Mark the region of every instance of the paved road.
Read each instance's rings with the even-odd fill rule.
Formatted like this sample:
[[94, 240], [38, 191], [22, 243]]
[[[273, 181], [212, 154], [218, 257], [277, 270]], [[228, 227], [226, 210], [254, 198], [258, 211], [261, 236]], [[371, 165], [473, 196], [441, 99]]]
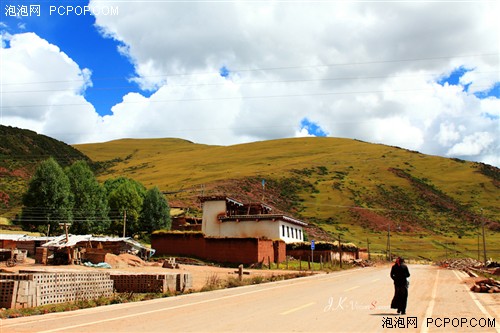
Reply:
[[[410, 265], [411, 279], [407, 316], [397, 316], [389, 306], [393, 291], [392, 282], [389, 277], [389, 266], [359, 269], [285, 281], [182, 296], [137, 303], [115, 305], [72, 312], [4, 320], [0, 322], [0, 332], [206, 332], [396, 332], [500, 332], [500, 295], [470, 293], [467, 286], [461, 282], [464, 276], [457, 272], [429, 266]], [[494, 319], [495, 328], [480, 328], [493, 324]], [[432, 319], [434, 324], [425, 324]]]

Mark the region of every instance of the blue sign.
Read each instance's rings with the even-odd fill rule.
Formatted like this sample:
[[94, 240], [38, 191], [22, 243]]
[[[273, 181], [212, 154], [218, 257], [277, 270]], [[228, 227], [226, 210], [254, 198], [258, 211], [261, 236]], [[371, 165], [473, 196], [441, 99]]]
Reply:
[[315, 248], [315, 241], [313, 240], [311, 240], [311, 250], [314, 250]]

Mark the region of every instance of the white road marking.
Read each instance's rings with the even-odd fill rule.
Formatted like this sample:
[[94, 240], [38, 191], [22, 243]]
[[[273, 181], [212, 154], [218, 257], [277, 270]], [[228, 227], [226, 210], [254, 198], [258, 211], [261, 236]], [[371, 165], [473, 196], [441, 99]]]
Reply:
[[[431, 295], [431, 299], [429, 303], [429, 305], [425, 313], [424, 318], [428, 318], [432, 317], [433, 310], [434, 308], [437, 291], [439, 275], [440, 271], [438, 270], [437, 269], [436, 277], [434, 283], [433, 289]], [[421, 333], [425, 333], [428, 332], [428, 327], [424, 326], [422, 326]]]
[[[229, 295], [211, 299], [204, 300], [197, 302], [191, 303], [165, 308], [143, 312], [138, 312], [128, 315], [101, 320], [75, 325], [62, 327], [44, 331], [40, 331], [37, 333], [48, 333], [62, 331], [97, 324], [120, 320], [133, 317], [160, 312], [172, 310], [200, 304], [208, 303], [220, 300], [232, 298], [237, 297], [244, 295], [257, 293], [291, 286], [295, 286], [298, 284], [310, 283], [308, 280], [299, 281], [287, 280], [294, 283], [282, 285], [281, 284], [270, 288], [265, 288], [257, 290], [253, 290], [248, 292]], [[352, 271], [332, 276], [317, 278], [322, 280], [328, 278], [335, 278], [340, 277], [354, 273], [355, 271]], [[26, 323], [22, 323], [17, 325], [27, 324]], [[196, 295], [195, 293], [190, 295]], [[11, 326], [17, 326], [16, 324]]]
[[306, 304], [296, 308], [291, 309], [287, 311], [280, 313], [282, 315], [287, 315], [294, 312], [298, 311], [313, 305], [317, 303], [313, 302], [312, 302], [307, 304]]
[[346, 292], [351, 291], [360, 287], [361, 286], [356, 286], [349, 288], [343, 291]]

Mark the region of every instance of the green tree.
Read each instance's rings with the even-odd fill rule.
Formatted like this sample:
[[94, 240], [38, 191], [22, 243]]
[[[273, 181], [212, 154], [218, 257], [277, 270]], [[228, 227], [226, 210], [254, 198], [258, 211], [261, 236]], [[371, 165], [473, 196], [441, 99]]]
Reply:
[[108, 201], [110, 212], [109, 212], [111, 220], [110, 232], [121, 236], [123, 232], [123, 218], [126, 214], [126, 235], [132, 235], [139, 231], [139, 224], [138, 223], [146, 191], [143, 185], [131, 179], [121, 177], [119, 178], [110, 180], [105, 182], [105, 187], [108, 194]]
[[109, 207], [107, 201], [106, 191], [98, 182], [88, 164], [84, 161], [77, 161], [65, 170], [69, 180], [73, 203], [73, 223], [71, 227], [71, 232], [77, 234], [101, 234], [108, 230], [110, 226], [110, 220], [108, 216]]
[[25, 230], [47, 232], [47, 226], [50, 225], [51, 233], [59, 229], [59, 223], [71, 223], [72, 219], [72, 205], [69, 180], [60, 166], [52, 157], [39, 165], [29, 183], [27, 192], [23, 195], [23, 206], [21, 216], [21, 224]]
[[154, 230], [165, 229], [169, 230], [171, 226], [170, 210], [168, 202], [161, 192], [158, 187], [154, 187], [147, 191], [144, 199], [140, 221], [140, 231], [146, 231], [151, 234]]
[[116, 177], [118, 178], [113, 178], [107, 179], [104, 183], [104, 187], [108, 196], [112, 191], [117, 189], [119, 186], [125, 183], [130, 185], [134, 187], [139, 194], [144, 198], [147, 190], [146, 189], [143, 184], [139, 182], [129, 178], [123, 177]]

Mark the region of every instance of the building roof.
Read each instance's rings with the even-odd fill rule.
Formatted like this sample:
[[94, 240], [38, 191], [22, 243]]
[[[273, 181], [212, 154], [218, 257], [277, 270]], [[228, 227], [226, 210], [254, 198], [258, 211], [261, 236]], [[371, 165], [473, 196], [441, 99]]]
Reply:
[[202, 203], [208, 201], [226, 201], [239, 206], [244, 206], [244, 204], [235, 199], [225, 196], [202, 196], [198, 198]]
[[237, 208], [236, 214], [232, 213], [231, 215], [218, 217], [221, 222], [241, 221], [270, 220], [280, 220], [288, 222], [294, 224], [302, 226], [306, 226], [309, 225], [305, 222], [282, 214], [266, 214], [272, 210], [272, 207], [267, 205], [263, 203], [254, 203], [244, 204], [236, 200], [226, 196], [205, 196], [203, 197], [199, 197], [199, 199], [202, 203], [208, 201], [225, 201], [233, 205], [241, 207], [246, 207], [251, 208], [252, 206], [259, 207], [263, 209], [262, 214], [241, 214], [241, 209]]
[[9, 240], [16, 241], [21, 238], [27, 235], [25, 234], [0, 234], [0, 240]]
[[62, 235], [57, 237], [54, 237], [53, 240], [42, 245], [44, 247], [55, 248], [59, 248], [72, 247], [77, 245], [78, 243], [91, 241], [98, 242], [124, 242], [128, 244], [133, 248], [138, 250], [145, 249], [154, 253], [155, 250], [147, 248], [138, 242], [129, 237], [94, 237], [91, 235], [73, 235], [69, 234], [68, 237], [68, 241], [66, 241], [66, 235]]
[[91, 235], [68, 235], [68, 240], [66, 240], [66, 235], [63, 234], [42, 245], [44, 247], [62, 248], [67, 247], [71, 247], [82, 241], [88, 241], [93, 236]]
[[302, 226], [307, 226], [308, 224], [306, 222], [283, 215], [277, 214], [264, 214], [260, 215], [239, 215], [223, 216], [219, 217], [220, 222], [245, 221], [249, 221], [270, 220], [275, 221], [280, 220], [294, 224]]
[[0, 240], [24, 241], [44, 241], [51, 240], [55, 237], [37, 236], [32, 236], [25, 234], [0, 234]]

